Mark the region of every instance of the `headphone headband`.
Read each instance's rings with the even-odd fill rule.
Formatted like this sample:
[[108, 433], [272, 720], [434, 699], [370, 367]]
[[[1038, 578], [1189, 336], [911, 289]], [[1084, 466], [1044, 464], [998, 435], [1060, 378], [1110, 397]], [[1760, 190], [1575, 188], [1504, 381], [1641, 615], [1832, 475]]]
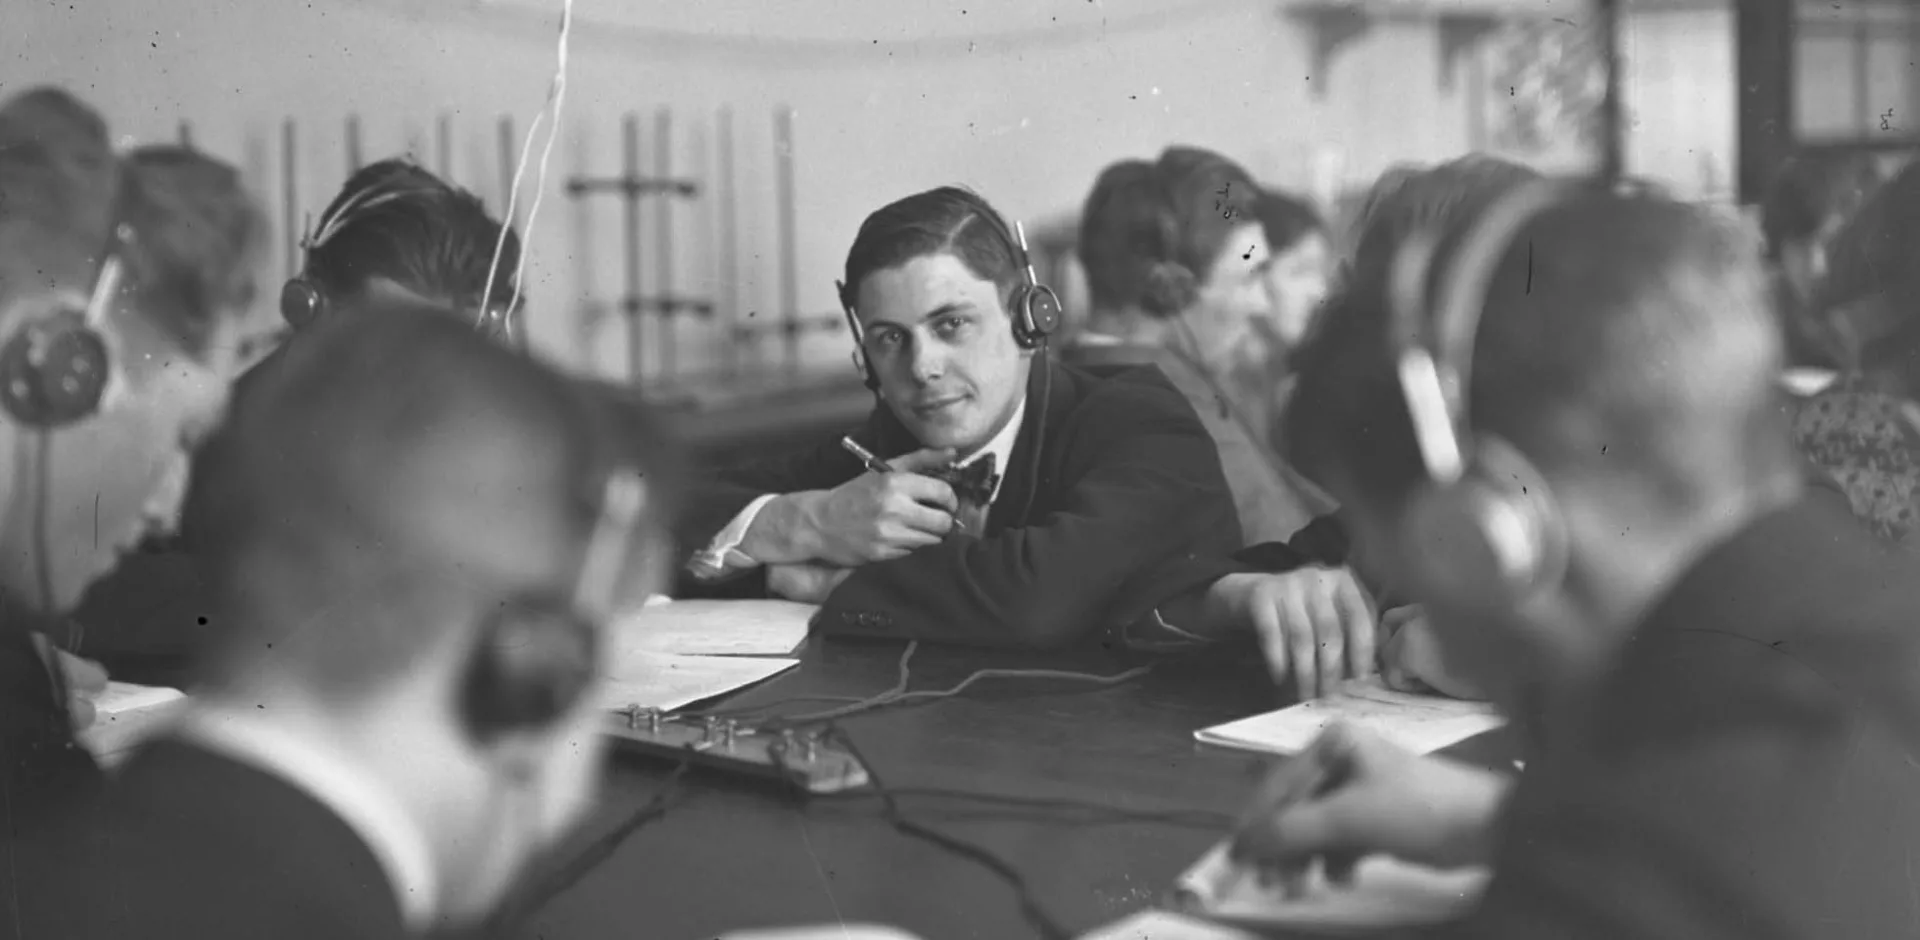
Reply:
[[1442, 233], [1430, 227], [1417, 232], [1394, 254], [1389, 286], [1397, 371], [1425, 468], [1433, 481], [1447, 485], [1461, 478], [1472, 433], [1469, 405], [1474, 346], [1493, 279], [1507, 251], [1528, 224], [1586, 189], [1565, 181], [1544, 179], [1531, 181], [1501, 195], [1472, 222], [1440, 274], [1436, 303], [1430, 308], [1425, 302]]

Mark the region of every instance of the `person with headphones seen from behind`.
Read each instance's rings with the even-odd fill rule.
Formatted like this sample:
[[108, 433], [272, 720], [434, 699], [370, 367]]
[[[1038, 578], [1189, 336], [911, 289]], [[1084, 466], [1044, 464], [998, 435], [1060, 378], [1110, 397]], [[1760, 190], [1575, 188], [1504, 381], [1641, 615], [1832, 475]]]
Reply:
[[1534, 181], [1508, 191], [1464, 223], [1402, 242], [1382, 278], [1356, 277], [1306, 357], [1284, 433], [1304, 467], [1341, 498], [1359, 550], [1391, 572], [1426, 609], [1441, 641], [1512, 716], [1532, 716], [1539, 741], [1518, 781], [1441, 758], [1416, 756], [1355, 728], [1333, 728], [1264, 789], [1235, 845], [1242, 860], [1282, 868], [1320, 857], [1337, 869], [1374, 852], [1436, 867], [1491, 864], [1493, 882], [1465, 921], [1429, 935], [1479, 938], [1754, 937], [1888, 937], [1911, 932], [1913, 881], [1907, 862], [1920, 838], [1920, 800], [1911, 759], [1920, 740], [1920, 644], [1910, 621], [1920, 602], [1907, 560], [1886, 555], [1838, 503], [1810, 495], [1776, 400], [1782, 343], [1752, 238], [1704, 208], [1562, 181]]
[[[137, 751], [104, 790], [99, 816], [102, 850], [45, 879], [27, 902], [52, 936], [87, 940], [140, 933], [172, 937], [380, 938], [468, 928], [489, 915], [530, 860], [570, 829], [588, 806], [604, 749], [598, 691], [612, 618], [638, 607], [666, 576], [668, 523], [677, 500], [674, 450], [648, 416], [593, 395], [559, 372], [484, 337], [440, 308], [363, 298], [306, 331], [243, 398], [205, 451], [189, 492], [190, 511], [207, 527], [223, 625], [202, 653], [202, 683], [181, 722]], [[96, 903], [34, 904], [78, 892]]]
[[[286, 335], [327, 317], [330, 311], [368, 299], [422, 300], [471, 321], [483, 333], [514, 346], [522, 340], [514, 275], [522, 250], [517, 234], [489, 216], [478, 198], [397, 157], [370, 164], [352, 175], [303, 237], [301, 270], [285, 284], [277, 298], [284, 329], [261, 345], [265, 355], [242, 355], [240, 364], [246, 368], [235, 389], [240, 396], [275, 359]], [[194, 519], [184, 519], [178, 537], [134, 556], [90, 593], [77, 616], [113, 648], [124, 668], [144, 670], [157, 665], [164, 677], [206, 631], [206, 573], [196, 559], [198, 548]]]
[[846, 440], [829, 440], [789, 459], [768, 459], [717, 475], [694, 490], [682, 543], [696, 547], [683, 592], [766, 593], [825, 605], [815, 624], [826, 632], [1026, 648], [1060, 646], [1147, 626], [1157, 605], [1234, 570], [1226, 556], [1240, 546], [1239, 528], [1217, 455], [1193, 412], [1160, 375], [1144, 372], [1101, 378], [1051, 360], [1046, 343], [1059, 324], [1058, 299], [1034, 279], [1019, 230], [970, 190], [947, 186], [906, 197], [869, 214], [848, 253], [840, 296], [856, 344], [855, 355], [878, 399], [869, 420]]
[[393, 157], [355, 171], [303, 240], [303, 269], [285, 286], [280, 303], [284, 318], [297, 330], [326, 317], [332, 308], [362, 300], [410, 300], [427, 302], [469, 317], [481, 332], [514, 345], [523, 341], [519, 320], [521, 295], [515, 277], [522, 248], [518, 234], [489, 215], [479, 198], [409, 161]]
[[[9, 470], [0, 474], [0, 780], [10, 807], [3, 839], [15, 839], [50, 807], [97, 783], [97, 767], [73, 741], [73, 725], [92, 721], [85, 694], [105, 687], [103, 672], [58, 649], [83, 639], [65, 616], [83, 592], [154, 524], [174, 517], [184, 452], [225, 408], [235, 340], [251, 298], [252, 244], [265, 222], [240, 192], [234, 171], [208, 160], [202, 170], [226, 174], [234, 198], [230, 227], [210, 233], [196, 209], [175, 203], [165, 185], [115, 158], [101, 117], [62, 90], [30, 89], [0, 106], [0, 459]], [[232, 236], [232, 244], [198, 253]]]

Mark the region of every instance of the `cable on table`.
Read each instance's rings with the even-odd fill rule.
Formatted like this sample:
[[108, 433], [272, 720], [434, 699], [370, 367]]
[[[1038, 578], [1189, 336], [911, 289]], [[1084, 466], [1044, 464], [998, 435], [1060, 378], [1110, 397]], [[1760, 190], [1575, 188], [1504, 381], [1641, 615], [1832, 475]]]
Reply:
[[774, 729], [827, 722], [899, 704], [930, 701], [958, 696], [976, 683], [989, 679], [1027, 679], [1083, 682], [1106, 686], [1116, 685], [1142, 677], [1152, 670], [1151, 664], [1110, 675], [1051, 669], [987, 669], [977, 671], [949, 689], [909, 691], [911, 658], [918, 648], [918, 641], [908, 643], [899, 661], [899, 675], [896, 684], [887, 690], [864, 699], [827, 696], [799, 696], [765, 705], [713, 710], [698, 713], [693, 717], [730, 717], [764, 711], [800, 701], [842, 701], [846, 703], [837, 707], [798, 715], [771, 716], [763, 722], [766, 727]]

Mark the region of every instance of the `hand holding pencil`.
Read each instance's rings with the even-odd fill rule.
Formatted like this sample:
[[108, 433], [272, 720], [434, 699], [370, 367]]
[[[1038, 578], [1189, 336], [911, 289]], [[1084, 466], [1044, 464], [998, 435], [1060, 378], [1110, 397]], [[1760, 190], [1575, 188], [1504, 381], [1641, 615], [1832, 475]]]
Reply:
[[1281, 871], [1304, 871], [1316, 860], [1324, 861], [1329, 878], [1340, 880], [1362, 856], [1381, 853], [1441, 869], [1486, 863], [1495, 819], [1511, 782], [1502, 775], [1437, 757], [1423, 757], [1351, 725], [1331, 725], [1307, 750], [1290, 758], [1261, 785], [1233, 836], [1230, 853], [1237, 864]]

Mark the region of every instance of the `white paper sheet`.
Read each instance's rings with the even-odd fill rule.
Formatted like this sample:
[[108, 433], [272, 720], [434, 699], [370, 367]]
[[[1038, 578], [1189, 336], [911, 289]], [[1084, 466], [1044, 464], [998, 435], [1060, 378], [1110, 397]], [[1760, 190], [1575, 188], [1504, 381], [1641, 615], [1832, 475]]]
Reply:
[[1374, 732], [1416, 753], [1428, 753], [1505, 725], [1505, 720], [1492, 705], [1389, 690], [1377, 678], [1348, 681], [1327, 697], [1197, 731], [1194, 736], [1203, 743], [1290, 755], [1305, 749], [1327, 725], [1338, 719]]
[[115, 764], [137, 744], [166, 727], [185, 705], [188, 699], [180, 690], [110, 681], [105, 691], [93, 700], [96, 716], [94, 723], [77, 734], [78, 741], [104, 764]]
[[917, 936], [892, 927], [862, 924], [833, 924], [827, 925], [774, 928], [735, 931], [722, 934], [717, 940], [920, 940]]
[[629, 652], [620, 656], [612, 666], [598, 696], [605, 709], [618, 711], [633, 707], [671, 710], [753, 685], [798, 665], [798, 660], [782, 658], [686, 656], [640, 652]]
[[615, 623], [615, 655], [631, 651], [708, 656], [789, 656], [803, 643], [818, 606], [780, 600], [654, 600]]
[[1443, 871], [1385, 856], [1370, 856], [1360, 861], [1349, 884], [1334, 884], [1316, 866], [1297, 884], [1287, 888], [1229, 860], [1225, 841], [1211, 850], [1179, 879], [1177, 886], [1197, 915], [1264, 929], [1285, 928], [1329, 934], [1441, 923], [1464, 915], [1477, 903], [1492, 875], [1484, 866]]
[[1259, 936], [1237, 928], [1167, 911], [1152, 910], [1140, 913], [1082, 935], [1078, 940], [1260, 940]]

